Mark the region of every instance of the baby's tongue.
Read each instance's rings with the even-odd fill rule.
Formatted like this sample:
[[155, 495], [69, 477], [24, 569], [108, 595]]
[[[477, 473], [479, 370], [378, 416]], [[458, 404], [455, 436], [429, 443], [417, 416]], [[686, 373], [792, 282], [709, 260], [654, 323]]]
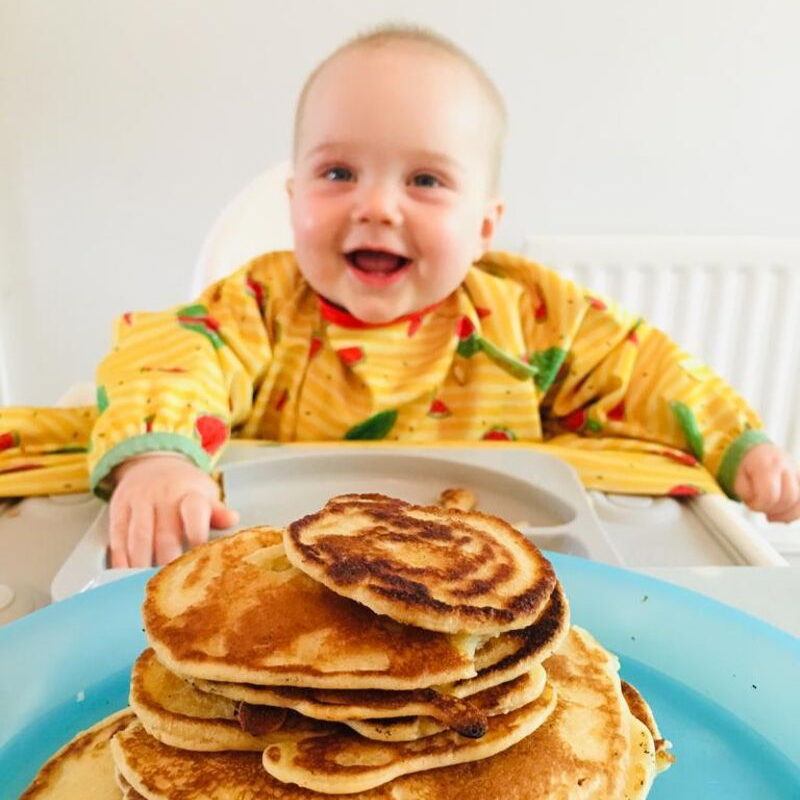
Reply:
[[399, 267], [403, 263], [404, 259], [392, 254], [383, 252], [367, 250], [360, 250], [353, 253], [352, 259], [356, 267], [367, 272], [390, 272]]

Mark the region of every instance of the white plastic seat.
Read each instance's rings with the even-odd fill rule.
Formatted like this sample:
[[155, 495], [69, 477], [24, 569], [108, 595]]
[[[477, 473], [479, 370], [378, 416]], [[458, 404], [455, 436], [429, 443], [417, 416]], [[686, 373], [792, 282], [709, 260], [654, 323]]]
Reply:
[[229, 274], [252, 258], [262, 253], [294, 247], [290, 220], [286, 182], [291, 172], [291, 162], [287, 159], [267, 169], [240, 191], [222, 212], [213, 226], [204, 243], [194, 269], [192, 283], [192, 296], [197, 296], [211, 283]]

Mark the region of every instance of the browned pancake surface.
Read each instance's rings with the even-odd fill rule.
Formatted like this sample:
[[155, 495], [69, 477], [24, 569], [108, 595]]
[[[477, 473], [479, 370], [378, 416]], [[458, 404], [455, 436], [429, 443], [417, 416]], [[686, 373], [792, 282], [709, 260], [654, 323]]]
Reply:
[[631, 684], [623, 680], [621, 684], [622, 692], [631, 713], [637, 719], [646, 727], [652, 736], [656, 752], [655, 753], [657, 767], [659, 771], [663, 771], [671, 766], [676, 760], [675, 756], [669, 752], [672, 745], [668, 740], [662, 737], [651, 708], [639, 691]]
[[474, 728], [475, 709], [462, 701], [478, 693], [514, 680], [548, 657], [559, 645], [569, 629], [569, 608], [561, 585], [557, 584], [543, 613], [534, 625], [522, 630], [503, 633], [486, 643], [476, 654], [476, 663], [487, 662], [477, 676], [434, 689], [430, 688], [404, 691], [315, 689], [296, 687], [262, 686], [190, 679], [201, 690], [251, 704], [275, 705], [288, 707], [313, 718], [336, 721], [375, 719], [414, 715], [432, 717], [450, 728], [467, 733]]
[[84, 792], [94, 793], [97, 798], [113, 796], [113, 769], [108, 752], [109, 740], [118, 732], [125, 729], [136, 718], [128, 708], [106, 718], [87, 730], [80, 733], [63, 747], [44, 764], [31, 784], [18, 800], [35, 800], [39, 798], [77, 798], [75, 783], [84, 781]]
[[336, 688], [417, 688], [475, 675], [472, 658], [459, 650], [449, 636], [404, 625], [333, 592], [286, 563], [286, 568], [278, 571], [259, 561], [259, 554], [281, 545], [282, 531], [270, 528], [253, 528], [192, 550], [157, 573], [148, 583], [142, 613], [148, 638], [160, 661], [175, 673], [213, 680]]
[[503, 520], [476, 512], [418, 506], [378, 495], [347, 495], [332, 499], [323, 510], [290, 524], [285, 537], [287, 557], [293, 564], [340, 595], [354, 599], [375, 611], [407, 624], [450, 633], [494, 634], [528, 626], [536, 620], [547, 602], [556, 580], [552, 567], [536, 547]]
[[[627, 766], [627, 741], [624, 734], [628, 711], [613, 677], [613, 659], [597, 650], [592, 640], [576, 631], [564, 642], [561, 651], [543, 664], [560, 692], [556, 708], [540, 728], [505, 751], [476, 762], [444, 767], [401, 777], [376, 788], [348, 796], [348, 800], [506, 800], [604, 800], [623, 796]], [[191, 753], [163, 745], [147, 735], [140, 725], [134, 725], [116, 738], [115, 762], [124, 775], [147, 800], [187, 800], [191, 798], [259, 800], [321, 800], [332, 796], [279, 782], [264, 772], [257, 753]]]

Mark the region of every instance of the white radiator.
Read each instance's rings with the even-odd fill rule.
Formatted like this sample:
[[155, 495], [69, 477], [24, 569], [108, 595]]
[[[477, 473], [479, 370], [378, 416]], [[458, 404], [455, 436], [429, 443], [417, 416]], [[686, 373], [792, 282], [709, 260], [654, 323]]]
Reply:
[[800, 238], [616, 237], [530, 237], [525, 240], [523, 254], [588, 288], [607, 295], [668, 333], [690, 353], [697, 355], [731, 383], [762, 416], [768, 434], [800, 460]]

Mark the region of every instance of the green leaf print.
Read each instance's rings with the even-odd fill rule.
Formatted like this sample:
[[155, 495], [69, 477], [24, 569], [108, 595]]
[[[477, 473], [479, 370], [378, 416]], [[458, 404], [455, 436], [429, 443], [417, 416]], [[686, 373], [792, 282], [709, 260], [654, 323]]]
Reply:
[[462, 339], [458, 342], [457, 349], [458, 355], [465, 358], [470, 358], [482, 349], [480, 339], [475, 333], [466, 338]]
[[523, 381], [535, 378], [538, 373], [538, 367], [534, 365], [528, 364], [504, 351], [486, 339], [481, 337], [479, 342], [480, 347], [487, 356], [496, 364], [518, 380]]
[[529, 361], [538, 371], [534, 379], [537, 387], [540, 391], [545, 392], [552, 386], [567, 355], [567, 351], [561, 348], [555, 347], [551, 347], [545, 350], [535, 352], [530, 356]]
[[385, 438], [393, 427], [397, 419], [398, 413], [396, 409], [389, 409], [376, 414], [364, 421], [350, 428], [344, 435], [344, 440], [377, 440]]
[[206, 307], [200, 304], [195, 305], [184, 307], [178, 311], [177, 316], [179, 324], [184, 328], [200, 334], [206, 337], [211, 343], [214, 349], [219, 349], [225, 345], [218, 332], [219, 328], [219, 323], [214, 319], [208, 315], [208, 311]]
[[96, 388], [96, 399], [98, 411], [98, 414], [102, 414], [109, 406], [109, 401], [106, 388], [101, 385]]
[[602, 432], [602, 426], [600, 422], [596, 420], [592, 419], [588, 419], [586, 423], [585, 428], [590, 431], [598, 434]]
[[690, 450], [697, 459], [702, 462], [704, 453], [704, 441], [694, 414], [687, 405], [679, 401], [672, 401], [669, 406], [673, 412], [684, 435]]

